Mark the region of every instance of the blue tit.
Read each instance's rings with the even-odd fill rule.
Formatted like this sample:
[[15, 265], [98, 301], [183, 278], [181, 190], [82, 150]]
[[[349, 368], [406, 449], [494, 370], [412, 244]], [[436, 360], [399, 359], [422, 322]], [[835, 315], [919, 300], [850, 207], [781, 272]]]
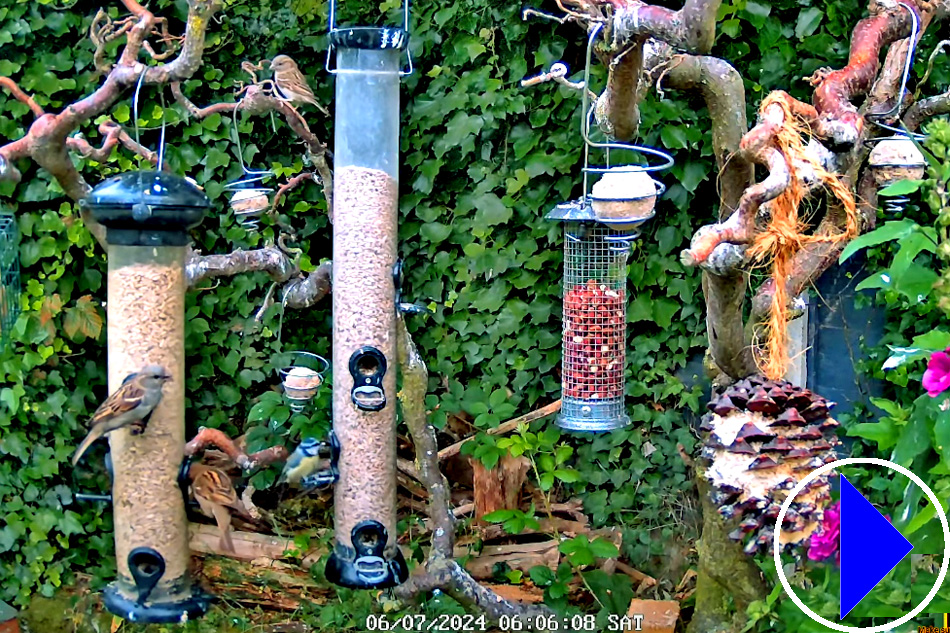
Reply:
[[321, 462], [326, 459], [321, 450], [321, 442], [314, 438], [304, 438], [287, 460], [278, 483], [288, 483], [295, 486], [299, 485], [303, 479], [313, 474], [319, 469]]

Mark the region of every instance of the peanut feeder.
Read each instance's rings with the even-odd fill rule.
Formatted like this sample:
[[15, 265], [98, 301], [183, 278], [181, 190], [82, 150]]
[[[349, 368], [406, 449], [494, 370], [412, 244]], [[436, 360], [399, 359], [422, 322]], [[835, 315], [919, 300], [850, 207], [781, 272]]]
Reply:
[[335, 83], [335, 166], [333, 210], [333, 429], [340, 446], [339, 475], [334, 495], [335, 544], [326, 568], [326, 579], [339, 585], [355, 588], [393, 587], [408, 578], [408, 567], [396, 543], [396, 288], [400, 99], [401, 57], [408, 43], [409, 12], [405, 4], [403, 27], [335, 27], [336, 5], [331, 2], [327, 68], [335, 51]]
[[[630, 421], [624, 405], [626, 353], [627, 261], [633, 242], [640, 236], [637, 227], [653, 217], [656, 198], [665, 191], [663, 185], [652, 179], [649, 173], [672, 166], [672, 157], [653, 148], [613, 142], [596, 142], [591, 139], [590, 129], [596, 106], [588, 104], [588, 91], [585, 87], [581, 120], [581, 134], [584, 142], [583, 197], [578, 200], [559, 204], [545, 218], [564, 223], [563, 315], [562, 332], [562, 404], [557, 424], [565, 429], [579, 431], [608, 431], [626, 426]], [[659, 158], [662, 162], [655, 165], [624, 164], [612, 167], [609, 163], [611, 149], [625, 154], [630, 152]], [[588, 40], [584, 85], [589, 86], [592, 49], [603, 25], [593, 28]], [[608, 163], [604, 166], [591, 166], [589, 157], [591, 148], [602, 150]], [[591, 190], [588, 186], [591, 173], [600, 176]]]

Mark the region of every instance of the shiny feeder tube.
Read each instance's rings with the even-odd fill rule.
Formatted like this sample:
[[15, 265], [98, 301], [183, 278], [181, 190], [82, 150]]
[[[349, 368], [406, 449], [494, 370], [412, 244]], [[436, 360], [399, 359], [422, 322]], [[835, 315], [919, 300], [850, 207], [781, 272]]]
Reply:
[[[408, 41], [408, 6], [405, 10], [406, 28], [333, 28], [334, 10], [332, 2], [328, 68], [335, 76], [335, 165], [333, 211], [333, 429], [340, 443], [339, 474], [334, 496], [335, 544], [326, 568], [327, 580], [351, 588], [384, 588], [401, 584], [408, 576], [408, 567], [396, 543], [396, 291], [393, 274], [397, 261], [399, 138], [401, 57]], [[329, 56], [336, 51], [336, 67], [329, 69]]]
[[171, 378], [164, 384], [162, 400], [150, 415], [145, 431], [135, 436], [127, 427], [109, 434], [113, 479], [112, 493], [118, 578], [104, 590], [104, 604], [110, 612], [130, 621], [152, 623], [179, 622], [204, 615], [211, 600], [191, 579], [187, 568], [190, 560], [187, 520], [179, 478], [185, 439], [184, 413], [185, 253], [189, 238], [187, 230], [199, 224], [210, 204], [206, 196], [186, 179], [161, 171], [128, 172], [99, 184], [84, 202], [96, 220], [107, 228], [108, 260], [107, 324], [109, 392], [115, 392], [126, 377], [148, 365], [160, 365]]
[[302, 412], [310, 401], [316, 396], [330, 366], [328, 361], [319, 355], [302, 351], [288, 352], [279, 359], [282, 365], [278, 370], [283, 390], [291, 409], [296, 412]]

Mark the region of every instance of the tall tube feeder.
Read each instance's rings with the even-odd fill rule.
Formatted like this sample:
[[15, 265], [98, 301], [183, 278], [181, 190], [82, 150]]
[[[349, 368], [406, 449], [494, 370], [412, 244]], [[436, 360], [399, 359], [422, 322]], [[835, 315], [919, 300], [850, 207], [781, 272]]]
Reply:
[[[653, 217], [656, 199], [666, 188], [649, 176], [650, 172], [668, 168], [674, 163], [669, 155], [652, 148], [613, 142], [594, 142], [590, 136], [590, 125], [596, 107], [589, 104], [587, 87], [590, 83], [591, 51], [603, 25], [599, 25], [591, 31], [588, 42], [581, 116], [581, 132], [584, 143], [583, 198], [559, 204], [545, 218], [564, 223], [564, 257], [562, 347], [562, 403], [557, 425], [567, 430], [597, 432], [614, 430], [630, 424], [624, 403], [626, 354], [627, 261], [633, 243], [639, 236], [638, 227]], [[658, 158], [663, 162], [655, 165], [610, 165], [610, 150], [624, 150]], [[604, 151], [607, 166], [590, 166], [591, 148]], [[588, 187], [591, 174], [599, 177], [592, 188]]]
[[163, 396], [141, 433], [124, 427], [109, 434], [113, 479], [112, 493], [118, 578], [104, 591], [104, 604], [111, 613], [135, 622], [181, 622], [204, 614], [211, 599], [193, 584], [188, 572], [189, 548], [185, 505], [179, 482], [185, 440], [184, 393], [185, 250], [189, 240], [187, 230], [197, 225], [210, 205], [206, 196], [187, 180], [160, 170], [126, 173], [99, 184], [85, 202], [98, 222], [107, 227], [108, 259], [107, 323], [109, 391], [114, 393], [128, 376], [149, 365], [160, 365], [171, 378], [163, 386]]
[[[335, 3], [331, 3], [327, 70], [335, 75], [335, 165], [333, 211], [333, 428], [340, 445], [339, 479], [335, 487], [335, 546], [326, 567], [327, 580], [351, 588], [393, 587], [408, 578], [408, 568], [396, 544], [396, 288], [400, 97], [401, 57], [408, 43], [408, 3], [404, 8], [403, 28], [335, 27]], [[335, 49], [336, 68], [329, 67]]]

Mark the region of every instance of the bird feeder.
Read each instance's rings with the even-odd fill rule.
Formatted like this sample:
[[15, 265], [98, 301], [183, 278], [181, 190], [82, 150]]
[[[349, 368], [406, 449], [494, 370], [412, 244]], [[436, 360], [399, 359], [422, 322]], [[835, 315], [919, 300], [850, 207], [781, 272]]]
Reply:
[[[564, 224], [563, 320], [562, 325], [562, 404], [557, 423], [561, 428], [577, 431], [608, 431], [626, 426], [629, 422], [624, 403], [626, 346], [627, 262], [633, 243], [639, 236], [638, 227], [654, 216], [655, 201], [666, 189], [650, 177], [649, 173], [672, 166], [672, 157], [656, 149], [613, 142], [593, 142], [590, 137], [590, 126], [595, 108], [588, 104], [591, 53], [602, 24], [592, 30], [588, 43], [580, 130], [584, 141], [583, 198], [560, 204], [545, 217]], [[609, 165], [611, 149], [628, 151], [660, 158], [662, 162], [655, 165]], [[590, 149], [603, 149], [607, 166], [591, 166]], [[592, 189], [588, 187], [591, 174], [600, 177]]]
[[84, 202], [96, 220], [107, 228], [108, 272], [107, 326], [109, 391], [116, 391], [125, 377], [149, 364], [161, 365], [173, 378], [165, 384], [163, 398], [151, 415], [145, 432], [135, 436], [126, 428], [110, 433], [110, 451], [113, 468], [113, 503], [118, 577], [104, 592], [104, 604], [110, 612], [133, 622], [178, 622], [204, 614], [211, 599], [192, 583], [188, 571], [189, 555], [188, 532], [184, 501], [178, 481], [185, 441], [184, 406], [185, 253], [189, 238], [187, 231], [201, 221], [210, 204], [206, 196], [188, 180], [162, 171], [139, 171], [120, 175], [98, 185]]
[[265, 179], [274, 175], [271, 170], [251, 170], [245, 165], [238, 127], [238, 105], [234, 108], [233, 118], [237, 149], [237, 154], [243, 174], [241, 178], [225, 185], [224, 190], [230, 192], [229, 206], [242, 227], [248, 230], [256, 230], [259, 226], [260, 218], [271, 206], [270, 198], [273, 193], [273, 189], [262, 184]]
[[[879, 189], [883, 189], [901, 180], [918, 180], [923, 179], [927, 165], [924, 155], [908, 135], [901, 134], [873, 140], [874, 146], [869, 156], [868, 165]], [[911, 199], [905, 195], [898, 196], [884, 196], [884, 210], [888, 216], [900, 216]]]
[[321, 356], [308, 352], [296, 351], [287, 353], [286, 362], [278, 370], [285, 396], [290, 403], [290, 408], [296, 412], [301, 412], [317, 393], [324, 380], [326, 372], [329, 368], [329, 362]]
[[[917, 13], [910, 5], [904, 2], [897, 2], [898, 6], [907, 11], [911, 20], [911, 33], [898, 95], [893, 107], [885, 112], [872, 112], [866, 116], [872, 123], [881, 129], [892, 133], [894, 135], [867, 139], [866, 144], [873, 144], [868, 160], [868, 167], [879, 189], [883, 189], [901, 180], [919, 180], [923, 178], [927, 165], [925, 158], [915, 142], [923, 141], [927, 136], [911, 132], [905, 128], [890, 126], [883, 121], [899, 115], [904, 100], [916, 50], [920, 25]], [[898, 196], [886, 196], [883, 205], [885, 214], [892, 217], [901, 215], [911, 199], [903, 194]]]
[[3, 212], [0, 216], [0, 345], [6, 344], [20, 311], [20, 288], [18, 231], [15, 216]]
[[[409, 11], [406, 3], [402, 27], [335, 27], [336, 5], [331, 1], [327, 71], [335, 75], [335, 165], [333, 211], [333, 365], [335, 369], [333, 391], [333, 428], [340, 444], [339, 479], [335, 487], [335, 544], [326, 568], [327, 580], [351, 588], [392, 587], [404, 581], [409, 572], [396, 542], [396, 288], [400, 97], [400, 77], [412, 71], [402, 71], [401, 58], [408, 44]], [[336, 68], [329, 67], [335, 53]]]

